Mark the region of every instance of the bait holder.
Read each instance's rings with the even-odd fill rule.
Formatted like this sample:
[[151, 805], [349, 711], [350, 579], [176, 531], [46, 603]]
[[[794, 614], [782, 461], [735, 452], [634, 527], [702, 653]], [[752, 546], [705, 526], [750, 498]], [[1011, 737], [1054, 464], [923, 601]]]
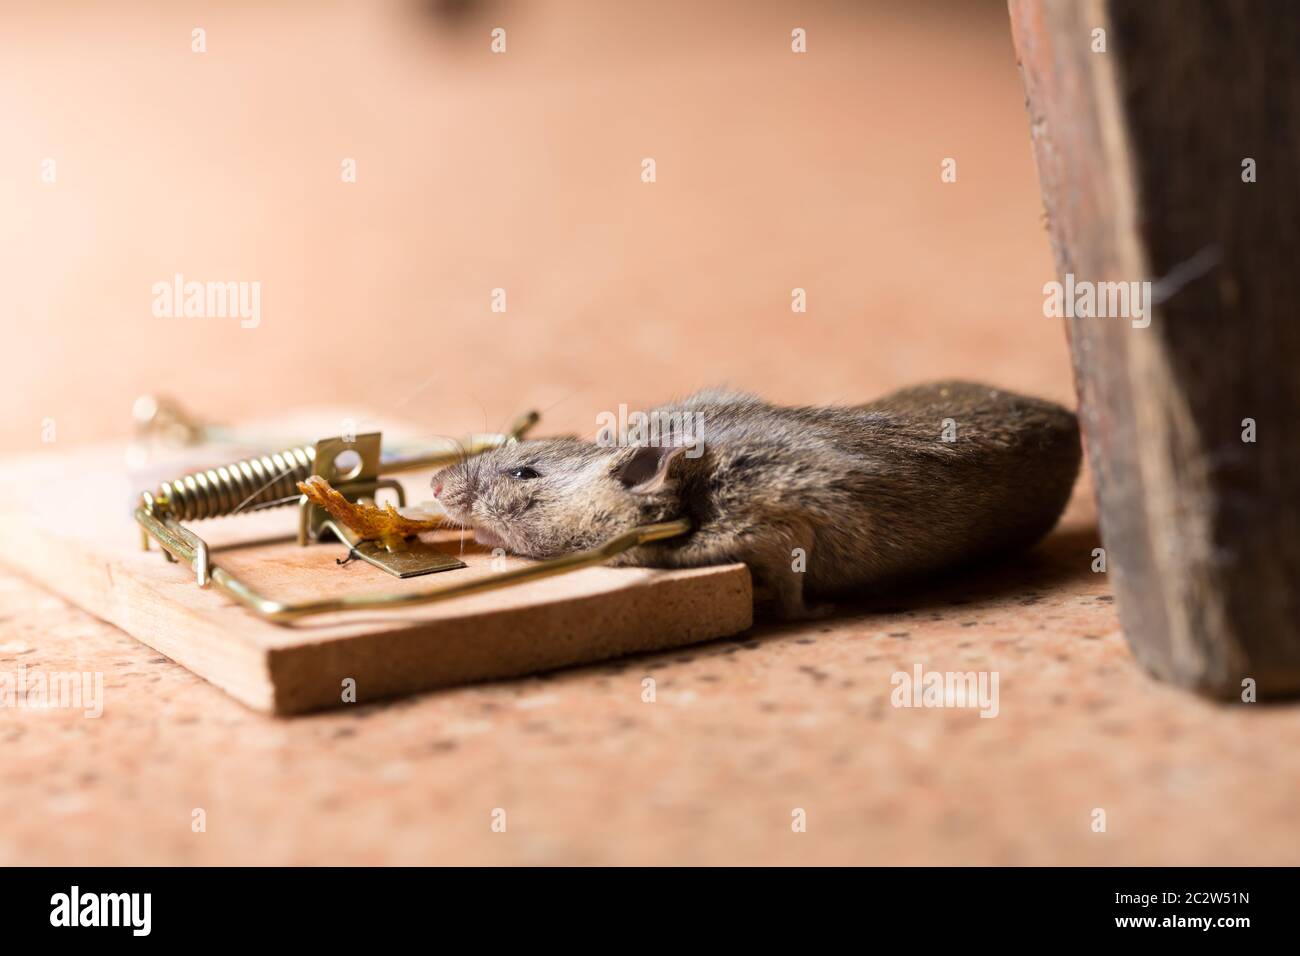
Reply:
[[[406, 505], [403, 486], [389, 475], [446, 466], [496, 447], [519, 442], [540, 417], [533, 411], [517, 420], [506, 433], [474, 435], [464, 442], [406, 457], [385, 457], [380, 432], [333, 437], [219, 467], [190, 473], [142, 493], [133, 516], [141, 528], [141, 544], [146, 551], [156, 541], [167, 560], [188, 565], [201, 589], [213, 585], [261, 618], [279, 623], [327, 613], [407, 607], [444, 601], [542, 579], [597, 565], [637, 546], [687, 534], [691, 529], [690, 520], [682, 519], [639, 526], [594, 548], [430, 590], [347, 595], [299, 602], [284, 602], [268, 596], [212, 560], [210, 546], [186, 523], [293, 505], [298, 507], [297, 544], [303, 546], [332, 537], [348, 545], [350, 554], [401, 578], [467, 567], [462, 561], [414, 537], [392, 541], [364, 540], [297, 491], [297, 483], [320, 475], [351, 502], [371, 502], [381, 489], [394, 491], [400, 507]], [[146, 427], [161, 425], [184, 432], [186, 443], [196, 441], [206, 429], [189, 421], [177, 406], [154, 403], [153, 422], [141, 422]]]

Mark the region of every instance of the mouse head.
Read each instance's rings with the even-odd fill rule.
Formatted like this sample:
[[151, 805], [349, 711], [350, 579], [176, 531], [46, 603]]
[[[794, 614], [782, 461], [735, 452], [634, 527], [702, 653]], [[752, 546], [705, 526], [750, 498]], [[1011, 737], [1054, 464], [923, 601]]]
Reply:
[[598, 546], [618, 534], [642, 524], [680, 517], [679, 473], [686, 448], [611, 448], [575, 439], [547, 439], [502, 446], [443, 469], [432, 478], [432, 492], [454, 523], [475, 529], [476, 541], [524, 556], [542, 558]]

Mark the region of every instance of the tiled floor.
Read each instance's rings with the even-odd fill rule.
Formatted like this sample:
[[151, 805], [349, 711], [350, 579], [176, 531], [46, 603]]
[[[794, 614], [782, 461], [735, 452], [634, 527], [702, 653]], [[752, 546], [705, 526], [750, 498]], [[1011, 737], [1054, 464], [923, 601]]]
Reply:
[[[0, 711], [0, 740], [14, 765], [0, 796], [0, 863], [835, 863], [1295, 863], [1300, 855], [1300, 822], [1294, 813], [1300, 716], [1293, 707], [1209, 704], [1149, 680], [1123, 644], [1104, 577], [1089, 570], [1095, 537], [1085, 500], [1041, 549], [1003, 566], [977, 571], [878, 606], [849, 607], [815, 626], [764, 626], [738, 639], [515, 681], [470, 687], [312, 717], [276, 720], [255, 714], [120, 632], [6, 574], [0, 575], [0, 667], [7, 671], [99, 670], [105, 674], [104, 714], [96, 720], [68, 710]], [[986, 720], [974, 709], [896, 708], [894, 674], [924, 670], [998, 673], [997, 715]], [[204, 811], [205, 831], [193, 832], [194, 810]]]

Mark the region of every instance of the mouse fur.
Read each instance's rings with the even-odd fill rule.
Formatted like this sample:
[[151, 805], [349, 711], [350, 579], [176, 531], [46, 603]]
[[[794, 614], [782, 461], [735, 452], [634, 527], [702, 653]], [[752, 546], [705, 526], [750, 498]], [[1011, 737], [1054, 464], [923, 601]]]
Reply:
[[1061, 405], [980, 384], [951, 381], [906, 388], [864, 405], [784, 407], [738, 392], [711, 388], [653, 410], [665, 421], [695, 421], [694, 432], [662, 435], [658, 446], [613, 447], [566, 437], [505, 445], [442, 470], [432, 479], [436, 497], [454, 522], [475, 528], [478, 541], [535, 559], [591, 548], [639, 525], [687, 516], [695, 528], [688, 536], [637, 547], [610, 562], [651, 567], [688, 567], [744, 561], [785, 618], [820, 614], [822, 601], [879, 590], [891, 584], [1030, 546], [1053, 528], [1071, 494], [1081, 459], [1078, 418]]

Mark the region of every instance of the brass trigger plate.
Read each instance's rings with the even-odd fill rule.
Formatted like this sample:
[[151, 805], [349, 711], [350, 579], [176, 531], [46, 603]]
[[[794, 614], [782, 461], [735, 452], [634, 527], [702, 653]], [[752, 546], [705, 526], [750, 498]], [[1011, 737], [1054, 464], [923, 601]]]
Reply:
[[384, 571], [400, 578], [407, 578], [444, 571], [465, 568], [466, 564], [455, 557], [416, 538], [402, 542], [392, 549], [379, 540], [359, 540], [356, 533], [328, 517], [323, 524], [339, 539], [349, 546], [351, 554]]
[[465, 568], [466, 564], [457, 558], [418, 540], [410, 541], [404, 551], [390, 552], [381, 541], [367, 540], [355, 546], [353, 550], [357, 557], [399, 578], [407, 578], [444, 571]]

